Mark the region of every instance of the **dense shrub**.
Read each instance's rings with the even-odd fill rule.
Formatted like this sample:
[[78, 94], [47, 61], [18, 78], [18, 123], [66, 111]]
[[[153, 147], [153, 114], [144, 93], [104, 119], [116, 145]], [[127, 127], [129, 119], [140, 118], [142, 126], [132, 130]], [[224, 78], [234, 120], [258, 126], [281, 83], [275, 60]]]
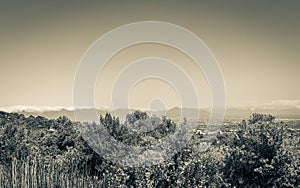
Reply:
[[278, 186], [288, 186], [297, 185], [299, 182], [299, 156], [299, 132], [289, 132], [286, 125], [282, 122], [278, 123], [274, 123], [274, 117], [270, 115], [254, 114], [250, 117], [248, 124], [242, 124], [238, 128], [233, 137], [228, 142], [230, 149], [226, 156], [224, 169], [223, 170], [225, 179], [232, 185], [244, 187], [247, 186], [251, 187]]
[[[25, 117], [21, 114], [0, 112], [0, 187], [120, 187], [124, 186], [139, 187], [295, 187], [299, 185], [300, 168], [299, 151], [299, 131], [291, 128], [290, 124], [275, 121], [274, 116], [259, 114], [253, 114], [248, 121], [243, 121], [225, 128], [218, 134], [216, 139], [206, 151], [198, 151], [205, 138], [203, 134], [194, 134], [189, 143], [171, 158], [158, 165], [138, 168], [123, 167], [106, 160], [93, 151], [80, 135], [78, 122], [73, 122], [65, 117], [49, 120], [43, 117]], [[159, 118], [150, 116], [146, 112], [137, 111], [127, 115], [125, 122], [121, 123], [119, 119], [108, 114], [100, 117], [100, 122], [114, 138], [126, 144], [136, 146], [144, 146], [153, 144], [169, 135], [174, 133], [178, 125], [166, 117]], [[297, 123], [293, 123], [292, 127], [296, 127]]]

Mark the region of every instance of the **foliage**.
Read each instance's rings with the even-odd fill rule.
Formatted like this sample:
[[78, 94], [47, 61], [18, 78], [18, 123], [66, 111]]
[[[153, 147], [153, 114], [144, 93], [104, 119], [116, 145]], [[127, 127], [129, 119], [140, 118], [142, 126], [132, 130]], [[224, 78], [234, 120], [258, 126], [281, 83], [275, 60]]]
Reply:
[[225, 165], [223, 170], [224, 176], [232, 185], [244, 187], [247, 186], [251, 187], [276, 186], [290, 186], [299, 184], [299, 156], [299, 136], [299, 132], [289, 131], [284, 123], [274, 123], [274, 117], [270, 115], [253, 114], [250, 118], [247, 124], [242, 123], [229, 142], [230, 150], [227, 154], [225, 161]]
[[[290, 124], [276, 121], [273, 115], [253, 114], [248, 121], [243, 121], [237, 124], [233, 124], [229, 127], [224, 127], [208, 150], [200, 152], [199, 147], [203, 142], [203, 135], [195, 134], [184, 148], [170, 159], [165, 161], [158, 165], [138, 168], [123, 167], [106, 160], [93, 151], [80, 135], [79, 128], [80, 123], [71, 121], [65, 117], [50, 120], [39, 116], [35, 117], [31, 116], [27, 117], [21, 114], [0, 112], [0, 187], [142, 187], [282, 187], [297, 187], [299, 183], [300, 168], [299, 149], [299, 131], [291, 128], [297, 123]], [[144, 112], [137, 111], [127, 115], [125, 123], [121, 123], [119, 119], [108, 114], [100, 117], [100, 122], [114, 138], [128, 145], [143, 146], [153, 144], [173, 133], [178, 125], [166, 117], [153, 117]]]

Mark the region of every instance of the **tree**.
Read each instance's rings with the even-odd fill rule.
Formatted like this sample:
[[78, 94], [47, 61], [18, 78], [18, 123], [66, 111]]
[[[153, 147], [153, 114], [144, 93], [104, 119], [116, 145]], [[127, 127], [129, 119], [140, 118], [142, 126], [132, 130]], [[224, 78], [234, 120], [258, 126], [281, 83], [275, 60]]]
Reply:
[[[299, 159], [297, 160], [294, 156], [282, 151], [285, 150], [284, 142], [288, 140], [286, 128], [284, 124], [274, 122], [274, 117], [270, 115], [254, 114], [249, 119], [249, 124], [245, 126], [240, 126], [234, 137], [230, 142], [230, 151], [227, 155], [225, 160], [224, 175], [228, 182], [233, 186], [241, 187], [248, 186], [254, 187], [265, 186], [280, 186], [283, 184], [277, 184], [279, 178], [286, 176], [286, 172], [282, 172], [282, 167], [285, 166], [284, 161], [288, 160], [292, 163], [298, 163], [292, 165], [290, 171], [297, 172], [297, 165], [299, 168]], [[293, 147], [291, 153], [296, 153], [297, 149]], [[297, 179], [294, 175], [293, 177]]]

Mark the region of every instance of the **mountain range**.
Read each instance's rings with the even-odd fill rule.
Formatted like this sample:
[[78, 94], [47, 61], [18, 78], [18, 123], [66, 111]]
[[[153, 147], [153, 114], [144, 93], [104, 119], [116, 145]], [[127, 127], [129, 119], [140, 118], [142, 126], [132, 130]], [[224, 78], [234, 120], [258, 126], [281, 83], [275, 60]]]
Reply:
[[[244, 119], [249, 117], [253, 113], [259, 113], [270, 114], [275, 115], [277, 119], [300, 119], [300, 100], [278, 100], [270, 103], [255, 105], [235, 106], [231, 106], [227, 107], [225, 114], [225, 119]], [[74, 120], [74, 110], [80, 111], [86, 113], [94, 109], [87, 107], [64, 107], [58, 106], [54, 107], [44, 106], [31, 106], [19, 105], [17, 106], [13, 106], [2, 108], [0, 108], [0, 111], [13, 112], [21, 113], [27, 116], [31, 115], [36, 116], [43, 116], [49, 118], [56, 118], [60, 116], [66, 116], [72, 120]], [[209, 118], [210, 112], [209, 108], [198, 109], [192, 108], [183, 108], [175, 107], [165, 111], [156, 111], [151, 113], [159, 116], [166, 115], [172, 119], [176, 120], [180, 119], [182, 113], [187, 119], [202, 119], [204, 120]], [[121, 120], [125, 118], [127, 113], [135, 109], [121, 109], [111, 110], [107, 108], [95, 109], [99, 115], [103, 115], [107, 112], [109, 112], [116, 116], [120, 117]]]

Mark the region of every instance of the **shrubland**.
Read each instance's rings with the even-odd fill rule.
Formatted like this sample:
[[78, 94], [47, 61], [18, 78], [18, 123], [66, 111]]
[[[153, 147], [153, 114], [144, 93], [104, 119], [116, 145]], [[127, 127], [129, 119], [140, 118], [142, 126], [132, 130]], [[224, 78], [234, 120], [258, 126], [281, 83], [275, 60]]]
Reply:
[[[94, 151], [82, 137], [79, 130], [81, 123], [71, 121], [65, 116], [54, 119], [48, 119], [39, 116], [35, 117], [31, 116], [27, 117], [21, 114], [0, 112], [0, 187], [296, 187], [300, 184], [299, 180], [300, 175], [299, 130], [290, 128], [289, 123], [276, 121], [274, 115], [254, 114], [248, 119], [238, 123], [234, 123], [229, 127], [223, 127], [209, 148], [205, 151], [199, 151], [199, 145], [206, 136], [201, 134], [194, 134], [185, 147], [169, 159], [157, 165], [134, 168], [121, 166], [103, 158]], [[120, 122], [118, 118], [108, 114], [100, 117], [99, 121], [115, 139], [127, 145], [144, 147], [153, 144], [173, 133], [179, 125], [166, 117], [159, 118], [149, 116], [146, 112], [137, 111], [128, 114], [124, 123]], [[146, 131], [138, 131], [144, 126], [150, 125], [152, 121], [157, 126]], [[300, 124], [293, 122], [294, 127]]]

